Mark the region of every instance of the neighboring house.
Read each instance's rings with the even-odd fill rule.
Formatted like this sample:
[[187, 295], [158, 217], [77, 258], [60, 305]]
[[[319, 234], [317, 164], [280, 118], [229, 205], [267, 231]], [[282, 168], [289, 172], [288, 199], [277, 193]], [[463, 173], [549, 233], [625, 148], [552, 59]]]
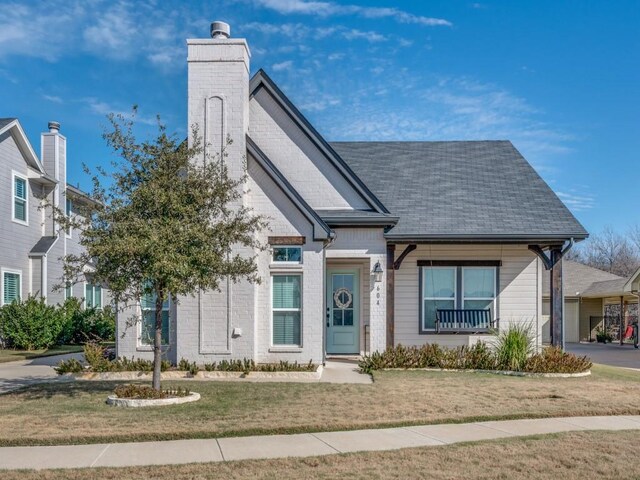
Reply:
[[[622, 307], [623, 317], [626, 325], [637, 321], [637, 316], [630, 313], [630, 306], [637, 305], [639, 301], [637, 294], [640, 280], [640, 270], [629, 277], [625, 278], [573, 261], [565, 260], [563, 264], [565, 321], [565, 342], [595, 341], [595, 328], [602, 326], [605, 311], [609, 305], [615, 305], [618, 309]], [[548, 276], [543, 276], [543, 315], [549, 315], [550, 293]], [[547, 343], [550, 339], [549, 325], [545, 322], [543, 326], [543, 342]]]
[[[327, 142], [262, 69], [251, 77], [247, 41], [230, 38], [218, 31], [215, 38], [188, 40], [188, 126], [199, 125], [211, 155], [220, 151], [227, 135], [233, 139], [226, 161], [232, 175], [240, 175], [246, 157], [249, 181], [243, 204], [268, 217], [270, 229], [258, 238], [271, 246], [266, 253], [239, 249], [238, 254], [256, 255], [261, 284], [223, 283], [220, 292], [204, 292], [167, 303], [163, 336], [168, 358], [174, 362], [182, 358], [200, 363], [247, 357], [262, 363], [283, 360], [322, 362], [327, 355], [359, 353], [385, 349], [388, 345], [436, 343], [447, 345], [470, 345], [485, 337], [496, 320], [500, 329], [526, 321], [536, 330], [536, 346], [541, 345], [542, 277], [549, 274], [529, 247], [559, 248], [572, 238], [579, 242], [588, 233], [509, 141], [415, 142]], [[117, 355], [151, 358], [151, 299], [145, 299], [139, 306], [118, 315]], [[142, 315], [143, 321], [127, 328], [127, 319]]]
[[49, 304], [61, 303], [70, 296], [86, 299], [87, 305], [101, 307], [104, 302], [104, 294], [101, 287], [86, 280], [54, 292], [54, 287], [62, 283], [63, 269], [62, 257], [67, 254], [80, 252], [78, 233], [72, 230], [65, 232], [53, 221], [52, 208], [45, 205], [52, 204], [72, 215], [75, 207], [89, 201], [88, 197], [78, 189], [67, 184], [66, 138], [60, 134], [58, 122], [49, 122], [49, 131], [41, 134], [41, 158], [37, 156], [18, 120], [14, 118], [1, 118], [0, 124], [0, 216], [0, 305], [25, 298], [29, 295], [44, 297]]

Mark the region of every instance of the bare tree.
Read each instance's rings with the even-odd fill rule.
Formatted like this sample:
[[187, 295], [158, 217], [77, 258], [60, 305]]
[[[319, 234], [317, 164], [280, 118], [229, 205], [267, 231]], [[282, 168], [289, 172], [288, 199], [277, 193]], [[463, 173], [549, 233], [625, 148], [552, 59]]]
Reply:
[[635, 230], [631, 230], [628, 235], [624, 236], [616, 232], [609, 225], [600, 233], [594, 235], [581, 246], [573, 255], [572, 259], [596, 268], [624, 277], [631, 275], [640, 265], [640, 229], [636, 227]]

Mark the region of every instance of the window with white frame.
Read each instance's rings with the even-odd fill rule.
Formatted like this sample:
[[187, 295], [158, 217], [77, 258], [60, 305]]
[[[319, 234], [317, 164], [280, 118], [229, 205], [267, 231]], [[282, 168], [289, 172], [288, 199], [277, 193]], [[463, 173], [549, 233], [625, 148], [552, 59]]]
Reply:
[[281, 246], [275, 246], [271, 248], [273, 252], [272, 257], [272, 261], [275, 263], [302, 263], [302, 251], [301, 247]]
[[[142, 297], [140, 303], [142, 316], [140, 341], [141, 345], [150, 346], [154, 345], [156, 318], [156, 300], [157, 296], [154, 294], [148, 294]], [[170, 300], [168, 299], [163, 302], [162, 309], [162, 316], [161, 339], [162, 345], [169, 345], [169, 339], [170, 304]]]
[[13, 176], [13, 202], [12, 217], [14, 221], [27, 224], [28, 220], [28, 184], [26, 178], [14, 173]]
[[100, 285], [89, 283], [85, 283], [85, 308], [95, 308], [99, 309], [102, 308], [102, 289]]
[[470, 265], [423, 266], [420, 271], [421, 293], [421, 331], [435, 331], [436, 323], [436, 314], [438, 309], [491, 310], [491, 318], [495, 319], [495, 303], [497, 295], [498, 268], [493, 265]]
[[72, 286], [71, 282], [66, 282], [65, 286], [64, 295], [64, 299], [66, 300], [72, 297], [73, 295]]
[[10, 304], [14, 301], [20, 301], [21, 297], [21, 273], [18, 271], [2, 271], [2, 305]]
[[301, 346], [301, 322], [302, 318], [301, 297], [301, 289], [302, 275], [280, 274], [275, 274], [271, 276], [272, 284], [272, 344], [275, 346]]

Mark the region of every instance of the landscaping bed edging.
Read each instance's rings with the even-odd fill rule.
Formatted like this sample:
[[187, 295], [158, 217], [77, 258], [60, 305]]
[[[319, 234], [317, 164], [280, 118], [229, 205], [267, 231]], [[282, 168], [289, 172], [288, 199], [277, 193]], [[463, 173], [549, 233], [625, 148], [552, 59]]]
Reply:
[[419, 371], [442, 372], [478, 373], [484, 373], [509, 376], [546, 378], [576, 378], [585, 377], [591, 375], [591, 370], [575, 373], [542, 373], [517, 371], [495, 370], [458, 369], [421, 368], [384, 368], [383, 371]]
[[[243, 372], [221, 371], [199, 371], [194, 375], [184, 371], [169, 371], [161, 373], [161, 380], [204, 380], [227, 379], [242, 379], [246, 378], [255, 379], [320, 379], [323, 370], [323, 366], [319, 365], [316, 371], [284, 371], [274, 372], [252, 371], [247, 374]], [[128, 371], [124, 372], [92, 372], [70, 373], [63, 375], [77, 380], [114, 381], [120, 381], [137, 380], [144, 381], [152, 379], [152, 373], [148, 372], [143, 372]]]
[[201, 397], [199, 393], [193, 392], [187, 396], [166, 398], [158, 399], [136, 399], [120, 398], [115, 395], [108, 396], [106, 403], [112, 406], [121, 407], [128, 407], [132, 408], [156, 406], [176, 405], [198, 401]]

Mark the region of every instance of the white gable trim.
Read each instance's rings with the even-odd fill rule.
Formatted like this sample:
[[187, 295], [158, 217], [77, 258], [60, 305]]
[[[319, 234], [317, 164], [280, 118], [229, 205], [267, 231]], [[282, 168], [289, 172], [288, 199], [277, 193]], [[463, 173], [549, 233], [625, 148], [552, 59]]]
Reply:
[[0, 135], [10, 130], [10, 132], [28, 165], [44, 175], [46, 174], [43, 166], [31, 145], [27, 137], [18, 120], [19, 119], [15, 119], [0, 129]]

